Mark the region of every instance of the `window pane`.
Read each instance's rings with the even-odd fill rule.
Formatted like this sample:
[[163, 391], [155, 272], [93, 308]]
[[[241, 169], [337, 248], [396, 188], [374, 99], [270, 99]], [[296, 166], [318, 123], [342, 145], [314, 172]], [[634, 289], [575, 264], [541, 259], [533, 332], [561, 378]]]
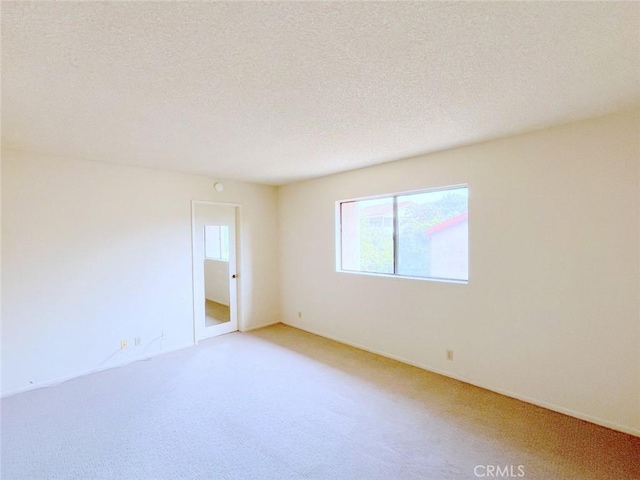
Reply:
[[468, 188], [453, 189], [398, 196], [398, 260], [397, 273], [401, 275], [458, 280], [468, 280]]
[[385, 198], [363, 201], [345, 202], [341, 204], [341, 233], [342, 269], [348, 270], [377, 273], [394, 273], [393, 246], [393, 198]]
[[225, 260], [229, 260], [229, 226], [220, 226], [221, 232], [220, 231], [221, 242], [221, 259]]
[[229, 226], [225, 225], [211, 225], [209, 226], [205, 226], [205, 257], [209, 259], [223, 260], [228, 261], [229, 259]]
[[220, 226], [205, 226], [205, 257], [212, 259], [221, 259], [221, 241]]

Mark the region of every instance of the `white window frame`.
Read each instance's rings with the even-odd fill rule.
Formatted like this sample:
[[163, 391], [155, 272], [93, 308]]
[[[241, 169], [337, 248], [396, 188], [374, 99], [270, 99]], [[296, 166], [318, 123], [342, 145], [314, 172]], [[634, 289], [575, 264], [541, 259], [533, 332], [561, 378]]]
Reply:
[[[339, 200], [335, 202], [335, 250], [336, 272], [348, 274], [406, 279], [446, 283], [461, 284], [465, 285], [469, 283], [470, 273], [470, 251], [468, 259], [468, 272], [467, 279], [454, 279], [433, 277], [410, 276], [397, 273], [398, 254], [397, 249], [397, 237], [398, 233], [397, 214], [397, 197], [401, 196], [425, 193], [440, 192], [464, 188], [467, 189], [467, 200], [469, 203], [470, 197], [470, 189], [468, 184], [457, 184], [441, 187], [432, 187], [424, 189], [405, 191]], [[381, 199], [393, 198], [393, 208], [394, 212], [393, 221], [393, 250], [394, 273], [382, 273], [343, 269], [342, 264], [342, 204], [352, 202]], [[470, 244], [470, 238], [467, 243]]]

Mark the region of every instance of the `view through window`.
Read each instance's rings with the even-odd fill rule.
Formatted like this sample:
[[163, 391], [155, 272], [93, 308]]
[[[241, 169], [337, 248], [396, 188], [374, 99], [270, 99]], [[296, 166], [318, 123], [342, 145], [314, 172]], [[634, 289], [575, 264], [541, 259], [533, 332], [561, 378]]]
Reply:
[[220, 260], [229, 261], [229, 227], [225, 225], [212, 225], [210, 226], [205, 226], [205, 258], [215, 260]]
[[462, 186], [402, 194], [385, 197], [340, 202], [340, 256], [339, 263], [341, 270], [368, 273], [390, 274], [402, 276], [459, 281], [468, 281], [468, 187]]

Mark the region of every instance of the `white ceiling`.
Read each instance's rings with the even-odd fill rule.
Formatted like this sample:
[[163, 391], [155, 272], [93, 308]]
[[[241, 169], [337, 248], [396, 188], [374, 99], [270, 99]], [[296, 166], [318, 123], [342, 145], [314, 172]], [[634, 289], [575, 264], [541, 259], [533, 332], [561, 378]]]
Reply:
[[19, 2], [2, 2], [2, 144], [15, 148], [101, 161], [196, 173], [277, 185], [631, 108], [640, 105], [640, 3], [416, 2], [316, 2]]

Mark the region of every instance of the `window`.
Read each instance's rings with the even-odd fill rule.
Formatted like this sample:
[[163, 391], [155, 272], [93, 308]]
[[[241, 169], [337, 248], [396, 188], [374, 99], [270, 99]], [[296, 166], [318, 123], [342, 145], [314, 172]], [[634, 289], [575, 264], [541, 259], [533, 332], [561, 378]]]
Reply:
[[209, 259], [229, 261], [229, 227], [225, 225], [213, 225], [211, 226], [205, 226], [205, 258]]
[[468, 282], [468, 187], [462, 186], [445, 188], [406, 193], [391, 196], [339, 202], [340, 239], [338, 253], [338, 269], [343, 271], [381, 274]]

